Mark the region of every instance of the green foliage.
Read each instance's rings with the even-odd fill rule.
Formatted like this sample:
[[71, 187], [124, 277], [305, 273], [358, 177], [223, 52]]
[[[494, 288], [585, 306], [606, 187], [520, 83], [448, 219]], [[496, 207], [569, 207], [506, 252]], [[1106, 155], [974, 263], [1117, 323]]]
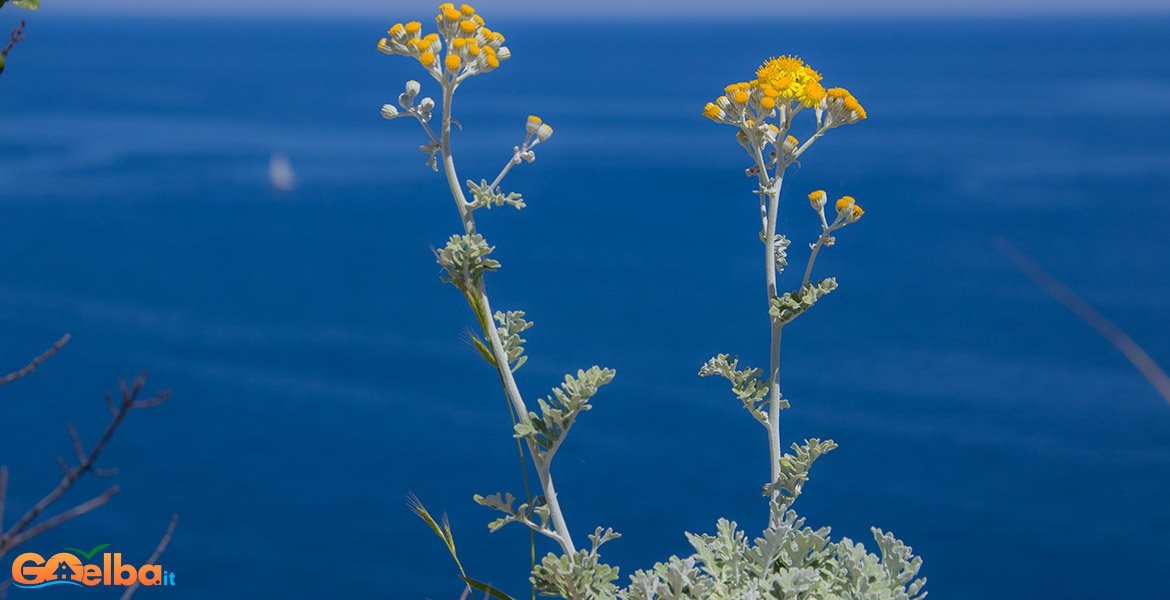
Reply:
[[771, 299], [769, 313], [780, 325], [788, 323], [807, 310], [821, 297], [836, 289], [837, 285], [835, 278], [827, 278], [815, 284], [809, 283], [804, 285], [801, 289], [793, 291]]
[[509, 366], [514, 373], [526, 362], [528, 357], [523, 355], [524, 351], [523, 344], [527, 341], [520, 337], [520, 333], [530, 328], [533, 324], [523, 319], [525, 313], [521, 311], [509, 311], [505, 313], [497, 311], [494, 316], [495, 320], [501, 325], [497, 329]]
[[461, 579], [471, 587], [476, 590], [483, 592], [499, 600], [514, 600], [513, 598], [500, 590], [492, 586], [462, 575]]
[[446, 514], [443, 514], [441, 520], [437, 522], [429, 513], [417, 497], [412, 494], [408, 496], [408, 505], [412, 511], [424, 521], [431, 529], [434, 533], [442, 539], [456, 563], [459, 569], [461, 574], [465, 575], [464, 571], [456, 551], [452, 532]]
[[816, 438], [806, 440], [804, 445], [792, 444], [795, 455], [786, 453], [780, 457], [781, 473], [777, 481], [764, 487], [764, 496], [770, 495], [774, 489], [780, 498], [786, 499], [789, 504], [799, 495], [803, 483], [808, 480], [808, 473], [812, 464], [816, 459], [838, 447], [832, 440], [821, 441]]
[[[12, 5], [32, 10], [37, 10], [39, 7], [39, 0], [12, 0]], [[0, 8], [9, 1], [7, 0], [0, 0]]]
[[[759, 378], [765, 372], [759, 368], [738, 369], [738, 357], [732, 358], [725, 354], [719, 354], [707, 362], [699, 371], [699, 375], [703, 377], [718, 374], [729, 380], [732, 384], [732, 390], [756, 420], [767, 427], [768, 417], [764, 408], [768, 403], [767, 397], [769, 393], [768, 382]], [[781, 409], [789, 408], [789, 402], [781, 397], [778, 404]]]
[[568, 600], [617, 600], [619, 591], [614, 582], [619, 576], [619, 569], [600, 562], [599, 547], [606, 542], [617, 538], [621, 535], [606, 527], [604, 531], [599, 527], [589, 537], [592, 547], [588, 550], [581, 549], [572, 557], [560, 556], [550, 553], [534, 568], [531, 581], [542, 595], [559, 597]]
[[[538, 496], [531, 505], [525, 503], [513, 509], [515, 498], [511, 493], [504, 494], [496, 493], [488, 496], [475, 495], [473, 499], [477, 503], [499, 511], [506, 514], [488, 524], [489, 530], [493, 533], [509, 523], [516, 522], [522, 523], [537, 532], [547, 535], [553, 533], [548, 524], [549, 515], [542, 496]], [[536, 520], [532, 520], [535, 515]]]
[[685, 559], [674, 557], [648, 571], [636, 571], [629, 586], [618, 594], [624, 600], [727, 600], [736, 599], [777, 600], [919, 600], [927, 595], [921, 591], [926, 579], [915, 579], [921, 565], [921, 559], [913, 556], [910, 548], [877, 528], [872, 530], [881, 555], [869, 554], [864, 546], [846, 538], [838, 542], [830, 541], [830, 528], [810, 529], [785, 503], [774, 501], [769, 527], [750, 544], [735, 523], [722, 519], [718, 522], [715, 535], [686, 535], [696, 553]]
[[530, 412], [526, 420], [515, 425], [515, 436], [533, 441], [548, 456], [543, 461], [548, 461], [555, 452], [580, 413], [592, 409], [589, 401], [596, 393], [599, 387], [612, 381], [616, 371], [593, 366], [588, 371], [578, 370], [576, 379], [570, 375], [565, 375], [565, 382], [558, 388], [553, 388], [553, 396], [538, 400], [542, 413]]
[[446, 274], [441, 280], [451, 283], [466, 293], [472, 289], [482, 276], [483, 272], [497, 270], [500, 266], [500, 262], [486, 257], [494, 251], [494, 247], [489, 245], [479, 233], [470, 235], [452, 235], [443, 249], [436, 252], [438, 263], [444, 267]]
[[[791, 241], [781, 234], [776, 234], [774, 239], [775, 257], [775, 263], [778, 277], [788, 265], [787, 256], [787, 249], [790, 245]], [[761, 230], [760, 235], [760, 241], [765, 243], [767, 239], [765, 232]]]
[[496, 191], [490, 187], [486, 180], [481, 180], [480, 184], [476, 184], [472, 181], [468, 179], [467, 184], [474, 198], [470, 205], [472, 209], [484, 207], [490, 208], [496, 206], [510, 205], [517, 209], [521, 209], [526, 206], [520, 194], [512, 192], [505, 195]]

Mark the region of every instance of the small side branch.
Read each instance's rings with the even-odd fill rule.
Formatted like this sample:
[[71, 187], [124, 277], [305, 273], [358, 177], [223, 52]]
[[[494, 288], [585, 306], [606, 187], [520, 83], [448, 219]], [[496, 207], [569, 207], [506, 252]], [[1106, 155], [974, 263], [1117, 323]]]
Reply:
[[11, 33], [11, 37], [9, 42], [2, 52], [0, 52], [0, 57], [6, 58], [13, 46], [24, 39], [23, 30], [26, 21], [22, 20], [19, 26], [12, 29]]
[[99, 496], [42, 522], [18, 535], [6, 536], [2, 543], [5, 551], [9, 548], [14, 548], [45, 532], [85, 514], [105, 504], [120, 491], [119, 486], [114, 485]]
[[[35, 358], [26, 366], [18, 371], [12, 372], [0, 379], [0, 387], [30, 374], [34, 372], [39, 366], [50, 358], [69, 342], [71, 338], [71, 334], [66, 334], [47, 350]], [[3, 51], [6, 55], [8, 50]], [[12, 48], [10, 43], [9, 48]]]
[[[150, 565], [156, 564], [169, 543], [172, 537], [178, 521], [178, 514], [174, 514], [164, 536], [155, 550], [145, 564]], [[129, 600], [140, 586], [140, 582], [137, 581], [129, 587], [121, 597], [121, 600]]]

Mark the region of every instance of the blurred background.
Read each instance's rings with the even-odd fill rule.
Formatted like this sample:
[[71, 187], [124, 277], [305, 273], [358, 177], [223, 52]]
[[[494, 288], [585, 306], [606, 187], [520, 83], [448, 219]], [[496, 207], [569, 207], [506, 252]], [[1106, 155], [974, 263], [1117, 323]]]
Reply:
[[[528, 312], [528, 362], [517, 375], [531, 402], [576, 369], [598, 364], [618, 371], [559, 453], [554, 470], [570, 527], [580, 539], [600, 524], [625, 534], [603, 552], [625, 575], [690, 549], [682, 532], [710, 532], [723, 516], [756, 533], [766, 524], [767, 437], [720, 380], [697, 378], [699, 366], [720, 351], [766, 365], [767, 334], [754, 181], [731, 129], [701, 118], [699, 109], [770, 56], [795, 53], [861, 100], [870, 119], [829, 132], [786, 178], [780, 229], [793, 241], [782, 288], [794, 288], [819, 227], [805, 196], [814, 189], [856, 197], [867, 213], [818, 258], [816, 277], [837, 276], [840, 288], [785, 331], [782, 388], [794, 407], [784, 414], [783, 442], [834, 438], [842, 447], [818, 462], [796, 508], [811, 524], [866, 543], [871, 525], [893, 531], [923, 556], [931, 595], [952, 598], [1170, 598], [1165, 541], [1170, 533], [1170, 407], [1124, 357], [990, 246], [1002, 235], [1122, 328], [1163, 365], [1170, 364], [1170, 35], [1170, 15], [1156, 2], [996, 2], [956, 9], [911, 1], [763, 8], [751, 2], [557, 5], [501, 0], [474, 6], [507, 40], [513, 59], [459, 88], [453, 142], [462, 179], [492, 179], [522, 139], [525, 116], [537, 113], [557, 131], [502, 187], [525, 194], [528, 208], [485, 211], [477, 218], [504, 267], [488, 281], [495, 308]], [[102, 391], [149, 367], [149, 390], [173, 390], [170, 403], [131, 414], [99, 462], [120, 474], [81, 482], [63, 502], [81, 502], [117, 481], [123, 489], [108, 505], [23, 547], [41, 554], [108, 543], [130, 561], [145, 562], [176, 511], [181, 521], [161, 564], [176, 573], [176, 588], [140, 590], [139, 596], [458, 598], [462, 587], [444, 546], [405, 506], [410, 491], [436, 513], [448, 512], [467, 573], [526, 598], [529, 535], [516, 525], [489, 535], [493, 512], [470, 501], [473, 493], [524, 492], [510, 422], [496, 376], [461, 337], [474, 322], [460, 295], [441, 281], [431, 250], [461, 228], [442, 176], [425, 167], [418, 125], [379, 117], [410, 78], [439, 93], [414, 60], [377, 53], [375, 43], [397, 21], [431, 22], [437, 3], [179, 2], [47, 0], [39, 12], [0, 9], [0, 31], [28, 21], [0, 82], [0, 372], [15, 371], [67, 331], [74, 340], [39, 370], [0, 392], [0, 462], [11, 467], [6, 524], [58, 483], [55, 455], [72, 456], [66, 420], [91, 444], [108, 420]], [[74, 589], [10, 591], [10, 598], [63, 598]], [[271, 185], [273, 158], [279, 173], [296, 173], [288, 191]]]

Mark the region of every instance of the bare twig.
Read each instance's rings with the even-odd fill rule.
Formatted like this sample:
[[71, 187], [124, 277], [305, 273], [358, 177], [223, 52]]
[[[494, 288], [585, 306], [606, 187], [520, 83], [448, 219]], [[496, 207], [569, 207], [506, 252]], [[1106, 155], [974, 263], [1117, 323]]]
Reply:
[[26, 21], [22, 20], [19, 26], [12, 29], [11, 38], [8, 44], [2, 52], [0, 52], [0, 57], [6, 58], [9, 52], [15, 44], [24, 39], [23, 30]]
[[67, 428], [69, 431], [74, 447], [77, 456], [79, 461], [83, 461], [85, 458], [85, 453], [84, 448], [77, 431], [72, 422], [67, 422]]
[[14, 548], [43, 533], [55, 527], [87, 513], [105, 504], [120, 491], [119, 486], [114, 485], [99, 496], [42, 522], [18, 535], [6, 537], [3, 543], [6, 547]]
[[1118, 349], [1139, 371], [1165, 400], [1170, 404], [1170, 378], [1144, 350], [1123, 331], [1044, 270], [1021, 251], [1001, 236], [996, 236], [991, 241], [992, 246], [1009, 260], [1020, 270]]
[[[178, 518], [178, 514], [174, 514], [164, 536], [155, 550], [145, 564], [148, 565], [154, 565], [159, 559], [169, 543], [177, 525]], [[137, 581], [129, 587], [121, 597], [121, 600], [129, 600], [135, 592], [140, 587], [140, 582]]]
[[69, 427], [80, 462], [77, 466], [66, 469], [64, 476], [59, 484], [18, 519], [14, 525], [6, 531], [0, 530], [0, 557], [12, 549], [45, 531], [88, 512], [108, 501], [118, 490], [117, 486], [112, 487], [100, 496], [30, 528], [31, 524], [68, 491], [72, 485], [84, 475], [95, 470], [94, 463], [130, 410], [160, 404], [171, 395], [167, 392], [162, 392], [155, 397], [144, 400], [137, 399], [146, 383], [147, 375], [145, 371], [128, 386], [124, 381], [119, 382], [121, 402], [115, 406], [108, 394], [107, 399], [114, 413], [113, 418], [97, 442], [89, 452], [85, 453], [75, 429]]
[[[0, 379], [0, 386], [2, 386], [34, 372], [38, 366], [47, 360], [68, 343], [71, 337], [70, 334], [66, 334], [51, 347], [40, 355], [35, 358], [25, 367], [9, 374]], [[7, 55], [7, 48], [3, 53]], [[10, 43], [9, 48], [12, 48]]]

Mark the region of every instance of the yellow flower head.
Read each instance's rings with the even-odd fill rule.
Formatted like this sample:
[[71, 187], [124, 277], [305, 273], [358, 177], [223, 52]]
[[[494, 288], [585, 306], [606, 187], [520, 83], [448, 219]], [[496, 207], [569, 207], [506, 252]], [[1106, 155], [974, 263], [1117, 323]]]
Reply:
[[421, 22], [408, 22], [404, 27], [405, 32], [413, 35], [419, 33], [421, 29]]
[[422, 65], [429, 67], [434, 63], [435, 59], [435, 55], [428, 51], [429, 52], [424, 52], [419, 56], [419, 60]]
[[398, 36], [404, 34], [406, 31], [404, 27], [401, 23], [397, 23], [388, 30], [387, 34], [394, 36]]
[[[798, 139], [793, 136], [789, 135], [788, 137], [787, 135], [785, 142], [794, 146], [798, 145]], [[822, 191], [819, 192], [823, 195], [825, 193]]]
[[719, 120], [724, 112], [713, 103], [708, 102], [703, 109], [702, 114], [706, 117], [713, 120]]
[[746, 104], [749, 98], [749, 94], [745, 91], [741, 90], [735, 92], [732, 97], [734, 101], [740, 104]]
[[471, 15], [475, 14], [474, 8], [467, 4], [461, 4], [460, 11], [465, 15]]
[[454, 54], [449, 54], [445, 59], [445, 64], [446, 68], [453, 71], [458, 69], [461, 65], [461, 61], [460, 57]]
[[782, 56], [775, 58], [771, 58], [758, 68], [756, 74], [759, 79], [764, 80], [772, 79], [787, 74], [794, 74], [799, 71], [803, 72], [805, 68], [804, 61], [795, 56]]
[[463, 16], [461, 12], [453, 8], [444, 9], [441, 16], [448, 21], [454, 22], [459, 20]]
[[860, 119], [865, 119], [867, 115], [864, 109], [854, 97], [851, 95], [845, 99], [843, 103], [844, 108], [857, 114]]
[[864, 210], [858, 205], [854, 204], [852, 208], [852, 219], [855, 220], [859, 218], [864, 214]]
[[855, 205], [855, 199], [849, 196], [844, 196], [836, 202], [836, 209], [839, 213], [844, 211]]
[[470, 20], [463, 20], [459, 22], [460, 29], [465, 33], [473, 33], [478, 26], [476, 23]]
[[820, 101], [826, 97], [827, 93], [824, 87], [818, 81], [810, 81], [805, 84], [804, 93], [800, 100], [810, 107], [817, 105]]

